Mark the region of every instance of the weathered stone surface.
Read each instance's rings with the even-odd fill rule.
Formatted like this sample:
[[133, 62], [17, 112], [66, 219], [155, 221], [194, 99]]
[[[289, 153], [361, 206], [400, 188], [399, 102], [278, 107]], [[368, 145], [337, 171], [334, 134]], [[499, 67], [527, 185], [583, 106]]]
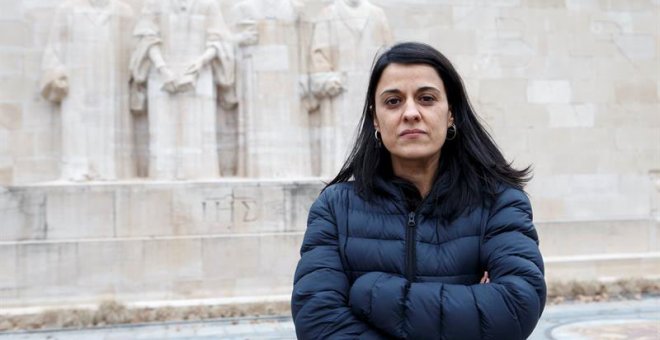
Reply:
[[[171, 94], [156, 85], [160, 72], [147, 67], [147, 114], [129, 116], [129, 110], [118, 110], [133, 125], [120, 136], [136, 144], [116, 149], [121, 143], [90, 143], [103, 149], [98, 156], [115, 158], [128, 166], [119, 179], [137, 175], [145, 180], [92, 182], [83, 185], [51, 181], [59, 179], [69, 126], [66, 105], [53, 105], [41, 97], [39, 79], [60, 1], [0, 0], [0, 165], [0, 224], [0, 299], [21, 305], [61, 300], [112, 297], [150, 299], [287, 294], [310, 205], [323, 186], [320, 180], [297, 181], [304, 176], [322, 174], [321, 125], [327, 137], [352, 130], [348, 121], [343, 129], [322, 119], [309, 95], [310, 75], [316, 71], [312, 56], [315, 25], [326, 7], [345, 0], [281, 1], [281, 8], [264, 11], [266, 0], [216, 1], [233, 30], [222, 39], [235, 49], [224, 56], [237, 60], [236, 93], [238, 108], [223, 108], [222, 94], [232, 94], [206, 66], [194, 89], [204, 108], [190, 104], [182, 93]], [[453, 62], [465, 81], [473, 105], [507, 158], [520, 168], [532, 164], [535, 177], [528, 187], [545, 255], [552, 257], [633, 253], [640, 259], [560, 262], [548, 265], [548, 277], [593, 278], [625, 273], [642, 275], [652, 262], [640, 258], [657, 250], [660, 238], [656, 223], [660, 205], [650, 172], [660, 170], [660, 81], [658, 77], [658, 1], [450, 0], [373, 0], [382, 22], [387, 22], [394, 41], [421, 40], [439, 48]], [[158, 181], [148, 176], [165, 148], [152, 145], [162, 134], [154, 129], [163, 114], [181, 118], [180, 113], [204, 113], [208, 152], [212, 180], [206, 182]], [[111, 67], [122, 63], [106, 56], [90, 59], [89, 48], [110, 31], [97, 27], [86, 32], [91, 43], [72, 51], [102, 66], [79, 72], [84, 81], [71, 82], [69, 89], [90, 111], [129, 99], [128, 67]], [[363, 76], [369, 72], [371, 57], [354, 51], [368, 51], [362, 44], [340, 54], [359, 65], [352, 68], [330, 57], [328, 70]], [[168, 33], [160, 37], [178, 47], [165, 53], [169, 65], [176, 54], [182, 68], [193, 63], [203, 50], [192, 50], [193, 41], [181, 42]], [[352, 80], [345, 82], [347, 102], [361, 110], [365, 88]], [[357, 36], [343, 36], [335, 47], [359, 41], [377, 42], [362, 29]], [[123, 0], [134, 13], [165, 1]], [[75, 26], [93, 26], [93, 16], [81, 12], [85, 21], [70, 22]], [[164, 172], [192, 163], [175, 157]], [[112, 88], [121, 90], [100, 97], [86, 92]], [[133, 44], [120, 48], [126, 66]], [[200, 39], [204, 28], [196, 27], [189, 34]], [[117, 45], [115, 39], [102, 40], [104, 47]], [[341, 22], [330, 16], [328, 25], [336, 28]], [[257, 180], [230, 178], [237, 176], [261, 177]], [[194, 154], [200, 148], [192, 147], [183, 153]], [[129, 34], [135, 23], [122, 26]], [[289, 177], [287, 182], [266, 178]], [[182, 32], [172, 25], [173, 35]]]
[[484, 103], [510, 103], [525, 102], [525, 90], [527, 87], [527, 79], [500, 79], [485, 79], [480, 82], [480, 90], [478, 100]]
[[18, 193], [12, 190], [4, 190], [0, 189], [0, 216], [2, 216], [2, 223], [0, 226], [0, 241], [17, 241], [43, 239], [47, 238], [46, 211], [46, 199], [44, 195], [38, 192]]
[[615, 94], [616, 102], [623, 105], [626, 103], [658, 103], [657, 88], [657, 83], [649, 79], [629, 79], [631, 80], [618, 82], [615, 86]]
[[16, 103], [0, 103], [0, 127], [9, 130], [13, 130], [19, 128], [21, 125], [22, 112], [20, 104]]
[[301, 70], [304, 63], [300, 24], [301, 9], [293, 1], [287, 0], [278, 1], [274, 6], [272, 2], [260, 0], [245, 0], [236, 3], [228, 17], [239, 43], [236, 57], [238, 61], [237, 78], [237, 89], [240, 100], [244, 105], [238, 104], [238, 129], [239, 141], [238, 174], [245, 177], [258, 178], [294, 178], [311, 175], [311, 151], [309, 117], [303, 108], [302, 99], [305, 95], [305, 84], [300, 83]]
[[[648, 220], [614, 220], [610, 221], [576, 222], [537, 222], [539, 236], [542, 240], [541, 249], [545, 257], [601, 254], [630, 253], [644, 253], [660, 251], [660, 245], [657, 241], [657, 236], [660, 231], [660, 226]], [[588, 238], [590, 242], [583, 242]]]
[[586, 104], [582, 105], [549, 105], [548, 110], [550, 114], [550, 127], [557, 128], [582, 127], [593, 127], [595, 119], [596, 111], [595, 106], [591, 104]]
[[17, 47], [23, 47], [28, 46], [31, 41], [29, 23], [19, 20], [15, 16], [9, 20], [0, 20], [0, 46]]
[[581, 281], [587, 281], [597, 279], [609, 281], [616, 280], [620, 280], [633, 278], [656, 277], [660, 274], [660, 257], [657, 253], [646, 256], [643, 254], [617, 258], [604, 256], [600, 258], [596, 257], [573, 258], [567, 257], [558, 259], [548, 258], [545, 262], [545, 278], [549, 281], [565, 281], [569, 276], [572, 280]]
[[77, 185], [57, 184], [34, 187], [21, 187], [0, 193], [0, 209], [5, 219], [5, 233], [0, 234], [0, 240], [71, 239], [122, 238], [228, 234], [256, 234], [264, 232], [304, 231], [308, 210], [322, 187], [320, 181], [290, 182], [277, 181], [263, 182], [241, 180], [186, 184], [160, 184], [144, 182], [133, 182], [111, 185]]
[[216, 117], [218, 100], [228, 107], [236, 104], [234, 89], [234, 50], [230, 43], [231, 35], [225, 23], [218, 2], [210, 0], [202, 0], [197, 3], [178, 1], [146, 1], [133, 33], [138, 42], [132, 53], [130, 67], [132, 79], [137, 85], [131, 89], [131, 109], [140, 112], [146, 111], [149, 116], [149, 177], [162, 180], [180, 180], [218, 177], [220, 173], [217, 150]]
[[652, 35], [624, 35], [614, 39], [622, 54], [632, 61], [654, 59], [656, 55], [656, 38]]
[[156, 188], [152, 190], [146, 190], [141, 187], [134, 188], [126, 188], [116, 191], [114, 205], [116, 213], [115, 217], [116, 237], [134, 237], [174, 235], [172, 200], [173, 190], [169, 188]]
[[572, 91], [570, 82], [565, 80], [532, 80], [527, 87], [527, 101], [534, 103], [568, 103], [571, 101]]
[[130, 159], [132, 126], [128, 106], [128, 34], [126, 26], [132, 25], [132, 9], [119, 0], [93, 1], [71, 0], [58, 6], [53, 19], [48, 42], [43, 54], [42, 75], [39, 86], [41, 94], [45, 99], [61, 105], [61, 162], [60, 179], [73, 181], [106, 180], [129, 177], [133, 175], [127, 163]]
[[[8, 255], [2, 259], [10, 260], [12, 251], [17, 253], [15, 265], [6, 266], [6, 279], [1, 282], [3, 295], [13, 299], [19, 294], [25, 303], [43, 298], [56, 298], [60, 293], [81, 300], [102, 296], [120, 297], [145, 291], [157, 298], [205, 296], [210, 297], [220, 294], [227, 296], [285, 293], [289, 289], [309, 206], [320, 190], [320, 182], [286, 182], [226, 181], [206, 184], [161, 184], [133, 183], [118, 185], [57, 185], [19, 188], [1, 192], [0, 203], [4, 231], [0, 251]], [[212, 287], [208, 282], [224, 282], [222, 286]], [[264, 282], [264, 272], [271, 278]]]

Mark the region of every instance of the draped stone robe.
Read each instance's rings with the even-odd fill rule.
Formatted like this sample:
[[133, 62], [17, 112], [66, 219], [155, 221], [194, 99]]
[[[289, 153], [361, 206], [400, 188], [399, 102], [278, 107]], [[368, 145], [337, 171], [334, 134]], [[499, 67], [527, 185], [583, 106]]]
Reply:
[[[354, 143], [358, 125], [362, 112], [367, 88], [371, 65], [378, 50], [384, 46], [390, 44], [393, 40], [387, 19], [382, 9], [364, 1], [359, 11], [352, 11], [350, 7], [341, 0], [337, 0], [332, 4], [326, 7], [314, 21], [314, 28], [311, 46], [312, 72], [311, 90], [320, 100], [321, 121], [320, 126], [320, 168], [322, 177], [334, 177], [340, 169]], [[331, 81], [340, 81], [343, 89], [339, 95], [333, 96], [327, 93], [326, 84]]]
[[[176, 0], [147, 0], [134, 33], [138, 41], [131, 60], [131, 70], [136, 84], [146, 84], [146, 95], [149, 125], [149, 177], [156, 179], [184, 179], [211, 178], [219, 176], [216, 127], [217, 95], [228, 105], [235, 104], [236, 100], [233, 96], [234, 68], [234, 52], [229, 40], [230, 34], [225, 24], [218, 4], [212, 0], [189, 0], [186, 7]], [[187, 68], [210, 47], [217, 49], [217, 56], [200, 71], [198, 77], [192, 80], [194, 87], [173, 94], [162, 90], [164, 80], [149, 58], [149, 49], [153, 46], [159, 46], [166, 64], [178, 79], [183, 79]], [[144, 108], [137, 101], [135, 109]]]
[[239, 156], [239, 174], [250, 177], [273, 178], [287, 178], [311, 175], [309, 128], [309, 118], [302, 108], [300, 83], [300, 59], [299, 10], [290, 0], [267, 1], [263, 0], [246, 0], [237, 4], [232, 10], [231, 21], [238, 32], [251, 24], [258, 31], [258, 43], [242, 47], [239, 52], [240, 94], [242, 100], [239, 109], [239, 142], [241, 149]]
[[110, 180], [135, 176], [135, 168], [132, 141], [132, 122], [128, 107], [128, 64], [130, 32], [133, 22], [133, 14], [131, 8], [120, 1], [110, 0], [105, 7], [93, 7], [88, 0], [69, 0], [57, 7], [43, 59], [42, 95], [49, 100], [61, 104], [61, 179], [77, 181], [98, 180]]

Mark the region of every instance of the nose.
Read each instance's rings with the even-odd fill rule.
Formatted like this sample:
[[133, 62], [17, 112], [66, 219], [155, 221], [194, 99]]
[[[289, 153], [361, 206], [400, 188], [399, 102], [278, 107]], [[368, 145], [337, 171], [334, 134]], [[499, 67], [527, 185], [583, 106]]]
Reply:
[[408, 100], [405, 105], [404, 110], [403, 117], [405, 121], [414, 121], [419, 120], [421, 119], [421, 115], [417, 106], [414, 100]]

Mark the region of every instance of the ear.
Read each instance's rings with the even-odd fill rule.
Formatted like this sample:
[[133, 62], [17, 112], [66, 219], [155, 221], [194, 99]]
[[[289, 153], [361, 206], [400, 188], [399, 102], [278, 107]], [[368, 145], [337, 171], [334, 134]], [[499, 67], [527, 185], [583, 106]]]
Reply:
[[379, 130], [379, 125], [376, 114], [375, 115], [375, 111], [372, 115], [373, 117], [373, 125], [375, 130]]
[[452, 125], [454, 122], [454, 116], [452, 112], [450, 111], [449, 110], [448, 121], [448, 127]]

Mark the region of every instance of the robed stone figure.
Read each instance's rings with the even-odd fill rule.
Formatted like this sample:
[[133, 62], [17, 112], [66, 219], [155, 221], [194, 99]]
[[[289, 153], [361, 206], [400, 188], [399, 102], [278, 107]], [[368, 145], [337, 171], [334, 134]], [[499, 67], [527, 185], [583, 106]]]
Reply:
[[308, 114], [302, 108], [300, 77], [301, 58], [300, 35], [300, 8], [295, 2], [288, 0], [243, 0], [234, 6], [231, 15], [232, 25], [240, 38], [240, 49], [238, 55], [240, 104], [238, 113], [239, 147], [239, 174], [247, 177], [270, 178], [291, 178], [311, 176], [309, 126]]
[[371, 65], [377, 52], [385, 46], [391, 44], [393, 40], [387, 19], [382, 9], [365, 0], [336, 0], [324, 9], [315, 20], [311, 45], [311, 91], [320, 102], [320, 126], [315, 127], [320, 135], [320, 176], [331, 177], [337, 174], [346, 158], [354, 141], [356, 131], [362, 112], [364, 100]]
[[214, 0], [147, 0], [133, 34], [138, 40], [131, 59], [131, 69], [133, 80], [132, 107], [134, 111], [146, 110], [148, 114], [149, 146], [149, 178], [171, 180], [210, 178], [219, 177], [216, 128], [217, 96], [220, 96], [220, 104], [230, 107], [237, 103], [234, 93], [234, 52], [231, 35], [225, 23], [218, 3]]
[[56, 9], [43, 59], [43, 73], [41, 83], [41, 94], [50, 101], [61, 104], [61, 179], [75, 181], [108, 180], [131, 177], [135, 174], [132, 142], [132, 123], [128, 107], [128, 58], [130, 54], [130, 29], [133, 25], [133, 14], [130, 7], [118, 0], [66, 0]]

